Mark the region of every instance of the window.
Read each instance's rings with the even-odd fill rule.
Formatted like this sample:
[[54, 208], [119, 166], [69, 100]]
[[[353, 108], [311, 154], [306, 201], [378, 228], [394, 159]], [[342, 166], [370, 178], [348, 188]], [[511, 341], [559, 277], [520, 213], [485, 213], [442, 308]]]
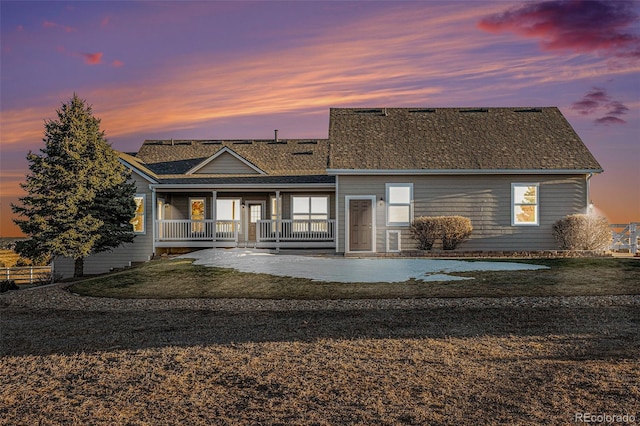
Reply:
[[539, 225], [539, 184], [535, 183], [512, 183], [512, 225]]
[[216, 219], [223, 221], [240, 221], [241, 200], [239, 199], [216, 199]]
[[216, 199], [216, 232], [227, 236], [233, 235], [235, 232], [239, 232], [239, 225], [241, 210], [241, 199]]
[[132, 224], [134, 233], [140, 234], [144, 234], [146, 232], [145, 225], [145, 210], [146, 198], [145, 194], [137, 194], [133, 197], [136, 205], [135, 216], [131, 219], [130, 223]]
[[413, 195], [413, 184], [411, 183], [386, 184], [387, 214], [387, 225], [392, 226], [406, 226], [410, 225], [411, 219], [411, 206]]
[[[294, 221], [306, 221], [304, 222], [294, 222], [293, 232], [320, 231], [324, 232], [327, 231], [327, 221], [329, 217], [328, 213], [329, 205], [329, 200], [327, 196], [294, 196], [292, 199], [292, 217]], [[325, 221], [323, 222], [315, 222], [317, 221]]]
[[191, 232], [195, 233], [199, 233], [204, 232], [205, 206], [205, 198], [190, 198], [190, 220], [192, 221], [191, 226]]

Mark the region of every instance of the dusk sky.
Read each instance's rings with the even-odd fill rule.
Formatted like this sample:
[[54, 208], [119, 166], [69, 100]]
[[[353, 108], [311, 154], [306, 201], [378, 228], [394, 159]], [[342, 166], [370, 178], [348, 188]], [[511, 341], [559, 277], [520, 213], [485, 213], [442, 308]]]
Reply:
[[56, 110], [76, 93], [91, 105], [114, 149], [136, 152], [145, 139], [217, 139], [271, 138], [276, 128], [282, 138], [327, 138], [330, 107], [439, 107], [558, 106], [606, 171], [592, 179], [592, 199], [597, 209], [613, 223], [640, 221], [640, 3], [623, 1], [546, 1], [542, 2], [424, 1], [405, 2], [323, 1], [316, 2], [116, 1], [0, 1], [1, 31], [0, 236], [18, 236], [9, 204], [24, 194], [19, 186], [27, 170], [27, 152], [43, 148], [44, 119], [56, 119]]

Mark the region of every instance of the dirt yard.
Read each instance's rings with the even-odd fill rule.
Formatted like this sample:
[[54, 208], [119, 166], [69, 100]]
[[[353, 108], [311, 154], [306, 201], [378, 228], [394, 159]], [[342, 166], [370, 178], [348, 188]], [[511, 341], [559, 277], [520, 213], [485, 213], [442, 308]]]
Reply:
[[[328, 425], [333, 424], [571, 424], [583, 413], [630, 416], [640, 423], [640, 302], [637, 296], [624, 296], [591, 306], [588, 298], [576, 308], [571, 301], [548, 307], [532, 304], [525, 298], [494, 306], [459, 299], [444, 307], [406, 301], [384, 310], [376, 301], [356, 302], [340, 307], [322, 305], [322, 301], [288, 303], [284, 308], [255, 306], [234, 310], [184, 303], [87, 299], [54, 289], [20, 293], [19, 303], [6, 294], [0, 297], [0, 425], [49, 425], [268, 424]], [[40, 309], [38, 301], [45, 299], [59, 309]]]

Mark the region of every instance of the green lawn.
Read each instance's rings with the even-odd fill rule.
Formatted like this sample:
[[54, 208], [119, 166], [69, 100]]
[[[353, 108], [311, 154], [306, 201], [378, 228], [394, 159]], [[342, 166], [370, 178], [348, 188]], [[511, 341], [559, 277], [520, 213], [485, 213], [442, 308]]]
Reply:
[[121, 298], [243, 298], [276, 299], [333, 299], [388, 298], [463, 297], [546, 296], [640, 294], [640, 260], [631, 258], [577, 258], [573, 259], [548, 259], [516, 260], [520, 262], [547, 266], [551, 269], [531, 271], [479, 272], [457, 273], [457, 276], [473, 277], [473, 280], [436, 282], [425, 282], [418, 280], [411, 280], [401, 283], [333, 283], [315, 282], [307, 279], [283, 277], [261, 274], [244, 273], [229, 269], [206, 267], [193, 265], [191, 259], [156, 260], [128, 270], [94, 278], [85, 279], [72, 284], [71, 291], [82, 295]]

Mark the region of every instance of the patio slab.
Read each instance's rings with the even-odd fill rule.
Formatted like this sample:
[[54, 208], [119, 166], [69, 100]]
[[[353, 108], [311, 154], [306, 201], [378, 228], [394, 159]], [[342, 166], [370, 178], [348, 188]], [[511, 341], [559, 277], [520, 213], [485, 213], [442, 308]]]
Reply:
[[403, 282], [412, 278], [424, 281], [442, 281], [472, 279], [453, 275], [457, 272], [482, 271], [506, 271], [547, 269], [545, 266], [506, 262], [476, 261], [405, 258], [353, 258], [274, 254], [263, 250], [239, 249], [207, 249], [187, 254], [179, 257], [195, 259], [194, 264], [212, 267], [231, 268], [242, 272], [271, 274], [272, 275], [304, 278], [325, 282]]

